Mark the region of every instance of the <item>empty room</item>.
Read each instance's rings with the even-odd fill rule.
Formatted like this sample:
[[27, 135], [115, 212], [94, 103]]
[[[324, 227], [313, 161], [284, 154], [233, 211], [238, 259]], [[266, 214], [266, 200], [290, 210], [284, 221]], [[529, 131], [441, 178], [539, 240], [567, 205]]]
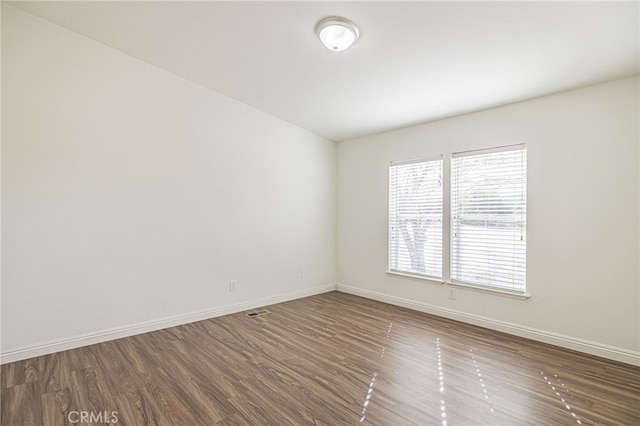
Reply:
[[440, 425], [640, 425], [640, 2], [328, 1], [1, 1], [1, 220], [0, 425]]

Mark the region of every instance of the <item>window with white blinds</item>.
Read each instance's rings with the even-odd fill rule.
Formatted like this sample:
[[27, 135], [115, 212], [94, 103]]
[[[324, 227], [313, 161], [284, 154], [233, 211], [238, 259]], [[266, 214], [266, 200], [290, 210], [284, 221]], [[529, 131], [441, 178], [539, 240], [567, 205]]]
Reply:
[[442, 156], [438, 158], [406, 162], [392, 162], [389, 171], [389, 271], [438, 278], [442, 278], [442, 228], [443, 206], [443, 165]]
[[520, 293], [526, 292], [526, 217], [527, 153], [524, 144], [500, 148], [452, 154], [451, 211], [451, 278], [453, 282], [483, 286]]

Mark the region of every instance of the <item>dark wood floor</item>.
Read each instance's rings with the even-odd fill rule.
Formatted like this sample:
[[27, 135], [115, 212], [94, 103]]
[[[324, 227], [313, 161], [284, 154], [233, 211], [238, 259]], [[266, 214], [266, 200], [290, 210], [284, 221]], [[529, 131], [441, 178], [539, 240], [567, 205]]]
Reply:
[[640, 425], [640, 368], [577, 353], [341, 293], [334, 292], [266, 307], [270, 313], [252, 317], [240, 313], [141, 335], [3, 365], [1, 369], [1, 423], [8, 426], [21, 425], [109, 424], [126, 425], [393, 425]]

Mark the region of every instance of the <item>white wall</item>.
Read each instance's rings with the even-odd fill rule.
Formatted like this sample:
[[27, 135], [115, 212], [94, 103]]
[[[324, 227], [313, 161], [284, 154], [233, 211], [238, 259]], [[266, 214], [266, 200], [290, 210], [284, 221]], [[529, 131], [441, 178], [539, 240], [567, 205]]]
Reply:
[[[2, 289], [2, 353], [21, 357], [62, 348], [57, 343], [133, 327], [206, 311], [245, 306], [277, 296], [303, 295], [335, 284], [336, 147], [334, 143], [107, 47], [3, 4], [2, 9], [2, 242], [3, 264]], [[227, 282], [237, 280], [237, 291], [230, 294]], [[308, 276], [302, 280], [301, 269], [306, 267]]]
[[[621, 360], [640, 364], [639, 221], [639, 80], [632, 78], [382, 134], [341, 142], [338, 147], [338, 275], [339, 289], [562, 345]], [[387, 242], [388, 164], [392, 161], [516, 143], [528, 142], [528, 290], [533, 297], [523, 301], [458, 288], [456, 300], [447, 299], [447, 287], [385, 274], [387, 266]]]

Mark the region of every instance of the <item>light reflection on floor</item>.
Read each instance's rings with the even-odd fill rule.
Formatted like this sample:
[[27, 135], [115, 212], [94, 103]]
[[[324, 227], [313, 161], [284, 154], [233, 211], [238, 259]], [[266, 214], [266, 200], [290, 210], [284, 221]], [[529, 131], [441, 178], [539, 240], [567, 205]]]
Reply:
[[479, 365], [473, 352], [473, 349], [469, 348], [469, 352], [475, 369], [478, 376], [480, 385], [482, 389], [483, 395], [489, 407], [490, 412], [493, 413], [495, 412], [493, 405], [490, 400], [487, 387], [484, 381]]
[[[449, 372], [452, 376], [449, 385], [445, 384], [446, 368], [448, 351], [441, 338], [436, 338], [436, 353], [438, 376], [438, 389], [440, 396], [440, 407], [441, 425], [445, 426], [452, 421], [457, 424], [461, 419], [456, 412], [460, 407], [452, 406], [447, 407], [447, 401], [459, 401], [461, 392], [470, 395], [469, 392], [479, 395], [483, 403], [477, 401], [486, 408], [486, 414], [492, 418], [483, 417], [481, 422], [491, 422], [486, 424], [495, 424], [493, 422], [500, 422], [497, 411], [492, 400], [489, 386], [481, 368], [481, 358], [477, 356], [472, 347], [468, 345], [461, 345], [452, 350], [451, 356], [459, 362], [464, 358], [469, 361], [463, 363], [473, 368], [465, 374], [470, 374], [468, 385], [474, 385], [466, 389], [464, 385], [460, 382], [460, 369]], [[453, 362], [450, 358], [448, 362]], [[479, 416], [481, 411], [477, 411]], [[468, 417], [464, 420], [469, 421]], [[462, 388], [458, 388], [461, 384]]]
[[[562, 380], [561, 380], [557, 374], [553, 374], [553, 378], [549, 378], [547, 374], [542, 371], [539, 372], [544, 380], [548, 384], [552, 391], [565, 408], [577, 422], [577, 424], [583, 424], [580, 418], [573, 410], [562, 393], [569, 394], [569, 392]], [[560, 388], [557, 388], [552, 381], [552, 380], [556, 382], [560, 385]]]
[[[445, 426], [452, 423], [467, 422], [472, 420], [465, 411], [461, 412], [457, 405], [462, 395], [477, 396], [468, 402], [475, 407], [475, 420], [489, 424], [503, 424], [514, 421], [513, 413], [502, 412], [499, 405], [504, 402], [505, 390], [499, 387], [492, 392], [493, 373], [492, 360], [483, 358], [482, 352], [467, 344], [460, 345], [453, 343], [453, 347], [446, 346], [444, 337], [437, 337], [429, 346], [435, 344], [435, 358], [437, 370], [437, 382], [433, 383], [432, 393], [428, 399], [434, 404], [431, 414], [439, 417], [438, 425]], [[395, 340], [390, 341], [393, 323], [388, 323], [388, 328], [377, 343], [379, 348], [379, 356], [375, 367], [361, 407], [360, 423], [366, 422], [372, 414], [370, 408], [376, 399], [372, 396], [380, 391], [387, 392], [390, 386], [397, 386], [398, 382], [392, 384], [379, 381], [396, 360], [394, 351], [399, 339], [402, 339], [403, 327], [394, 332]], [[582, 425], [590, 422], [576, 414], [571, 404], [572, 394], [557, 374], [548, 374], [538, 368], [531, 371], [529, 378], [535, 381], [543, 378], [549, 389], [564, 408], [574, 424]], [[510, 402], [523, 406], [527, 405], [526, 401], [517, 402], [519, 394], [517, 393], [507, 396]], [[448, 371], [450, 364], [462, 362], [467, 368]], [[410, 380], [407, 385], [416, 384], [415, 380]], [[517, 375], [510, 380], [519, 380]], [[424, 369], [422, 375], [428, 372]]]
[[445, 388], [444, 373], [442, 362], [442, 353], [440, 345], [440, 338], [437, 338], [436, 341], [437, 363], [438, 370], [439, 384], [439, 389], [441, 396], [440, 406], [440, 410], [442, 422], [442, 426], [447, 426], [447, 420], [446, 405], [444, 397]]
[[[368, 329], [359, 327], [359, 318], [349, 325], [347, 337], [355, 334], [358, 338], [352, 346], [358, 351], [344, 362], [344, 373], [351, 382], [354, 393], [346, 399], [351, 423], [386, 425], [435, 425], [440, 426], [463, 425], [541, 425], [634, 424], [640, 426], [640, 417], [634, 407], [638, 407], [638, 370], [629, 372], [628, 367], [601, 360], [497, 333], [447, 321], [420, 317], [417, 313], [401, 311], [395, 316], [380, 315], [376, 312], [367, 312]], [[622, 371], [613, 382], [604, 381], [605, 373]], [[359, 367], [354, 375], [348, 368], [356, 363]]]
[[[363, 403], [363, 407], [361, 415], [360, 422], [365, 421], [367, 408], [371, 400], [373, 393], [375, 382], [379, 372], [375, 371], [373, 375]], [[390, 338], [391, 330], [394, 323], [389, 323], [389, 326], [387, 330], [386, 337], [387, 339]], [[386, 348], [384, 346], [381, 351], [380, 360], [384, 358]]]

